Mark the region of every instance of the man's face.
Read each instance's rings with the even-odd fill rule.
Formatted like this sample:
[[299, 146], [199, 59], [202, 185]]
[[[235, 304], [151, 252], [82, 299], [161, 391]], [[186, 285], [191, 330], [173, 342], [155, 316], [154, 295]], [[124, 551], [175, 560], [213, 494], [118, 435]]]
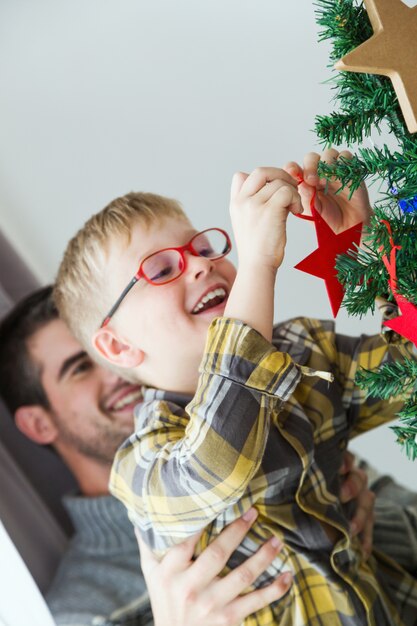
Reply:
[[87, 456], [104, 463], [111, 463], [118, 446], [133, 432], [133, 408], [141, 399], [140, 388], [124, 381], [116, 375], [93, 362], [77, 341], [73, 338], [64, 322], [58, 319], [47, 324], [32, 336], [28, 345], [29, 352], [33, 361], [40, 369], [40, 380], [50, 404], [50, 416], [58, 431], [57, 443], [72, 447]]
[[[205, 257], [196, 257], [185, 251], [186, 268], [183, 274], [174, 281], [164, 285], [152, 285], [142, 278], [131, 290], [110, 322], [118, 337], [143, 351], [144, 359], [137, 371], [138, 375], [146, 384], [169, 390], [192, 392], [195, 387], [198, 367], [203, 353], [208, 327], [214, 318], [223, 315], [229, 293], [237, 273], [232, 263], [225, 258], [214, 261]], [[115, 300], [138, 269], [140, 262], [149, 255], [164, 248], [185, 245], [197, 231], [187, 220], [169, 217], [147, 227], [142, 224], [136, 224], [132, 227], [130, 244], [126, 246], [118, 242], [110, 250], [108, 260], [108, 285]], [[212, 296], [216, 289], [219, 296]]]

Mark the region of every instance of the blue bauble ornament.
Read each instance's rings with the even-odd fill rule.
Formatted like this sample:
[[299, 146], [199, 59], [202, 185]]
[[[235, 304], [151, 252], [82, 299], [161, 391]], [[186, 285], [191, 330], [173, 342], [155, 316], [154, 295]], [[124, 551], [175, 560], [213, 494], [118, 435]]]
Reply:
[[400, 200], [398, 204], [403, 213], [412, 213], [417, 211], [417, 196], [412, 197], [414, 198], [404, 199]]

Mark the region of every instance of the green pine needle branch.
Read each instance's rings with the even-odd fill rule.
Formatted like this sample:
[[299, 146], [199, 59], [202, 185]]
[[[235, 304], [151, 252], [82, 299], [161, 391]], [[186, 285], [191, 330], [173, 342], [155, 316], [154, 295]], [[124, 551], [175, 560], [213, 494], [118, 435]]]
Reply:
[[357, 373], [355, 381], [360, 388], [367, 390], [367, 395], [381, 398], [385, 400], [400, 396], [404, 397], [417, 387], [417, 361], [410, 359], [382, 364], [378, 370], [368, 370], [363, 368]]

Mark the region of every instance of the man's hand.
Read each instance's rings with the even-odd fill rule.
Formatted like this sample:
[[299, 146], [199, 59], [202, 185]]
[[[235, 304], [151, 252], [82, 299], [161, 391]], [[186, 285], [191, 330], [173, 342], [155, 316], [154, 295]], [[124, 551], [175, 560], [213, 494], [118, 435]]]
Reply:
[[311, 215], [310, 204], [314, 189], [318, 190], [315, 202], [315, 207], [335, 233], [341, 232], [361, 222], [368, 223], [371, 213], [371, 208], [365, 183], [356, 191], [349, 201], [349, 187], [345, 188], [336, 195], [341, 186], [337, 179], [328, 182], [317, 175], [317, 169], [320, 161], [331, 164], [341, 157], [348, 159], [353, 157], [349, 151], [339, 152], [333, 148], [324, 151], [322, 155], [311, 152], [305, 156], [302, 167], [294, 162], [288, 163], [284, 169], [292, 176], [297, 179], [302, 178], [304, 182], [299, 185], [299, 190], [306, 215]]
[[344, 461], [340, 473], [343, 477], [343, 481], [340, 492], [340, 499], [343, 504], [355, 500], [356, 502], [356, 509], [353, 517], [350, 521], [350, 528], [352, 536], [359, 535], [363, 551], [365, 558], [369, 558], [372, 550], [373, 538], [375, 494], [367, 488], [368, 480], [365, 471], [354, 466], [354, 456], [347, 451], [344, 456]]
[[270, 539], [255, 554], [221, 580], [218, 576], [233, 552], [242, 541], [256, 517], [256, 510], [250, 509], [247, 514], [224, 529], [220, 535], [193, 562], [192, 558], [198, 536], [172, 548], [159, 563], [137, 533], [141, 557], [141, 564], [149, 592], [156, 626], [238, 626], [245, 617], [279, 599], [288, 591], [292, 580], [291, 574], [284, 573], [268, 586], [245, 595], [241, 595], [269, 566], [282, 547], [276, 539]]

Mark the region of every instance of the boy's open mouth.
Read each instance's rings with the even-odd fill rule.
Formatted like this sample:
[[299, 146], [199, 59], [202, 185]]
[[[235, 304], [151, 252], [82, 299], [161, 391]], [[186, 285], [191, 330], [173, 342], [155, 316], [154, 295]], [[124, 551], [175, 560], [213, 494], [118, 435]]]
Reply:
[[200, 299], [192, 310], [192, 314], [198, 314], [202, 312], [215, 307], [222, 303], [226, 298], [228, 294], [224, 288], [219, 287], [209, 291]]

